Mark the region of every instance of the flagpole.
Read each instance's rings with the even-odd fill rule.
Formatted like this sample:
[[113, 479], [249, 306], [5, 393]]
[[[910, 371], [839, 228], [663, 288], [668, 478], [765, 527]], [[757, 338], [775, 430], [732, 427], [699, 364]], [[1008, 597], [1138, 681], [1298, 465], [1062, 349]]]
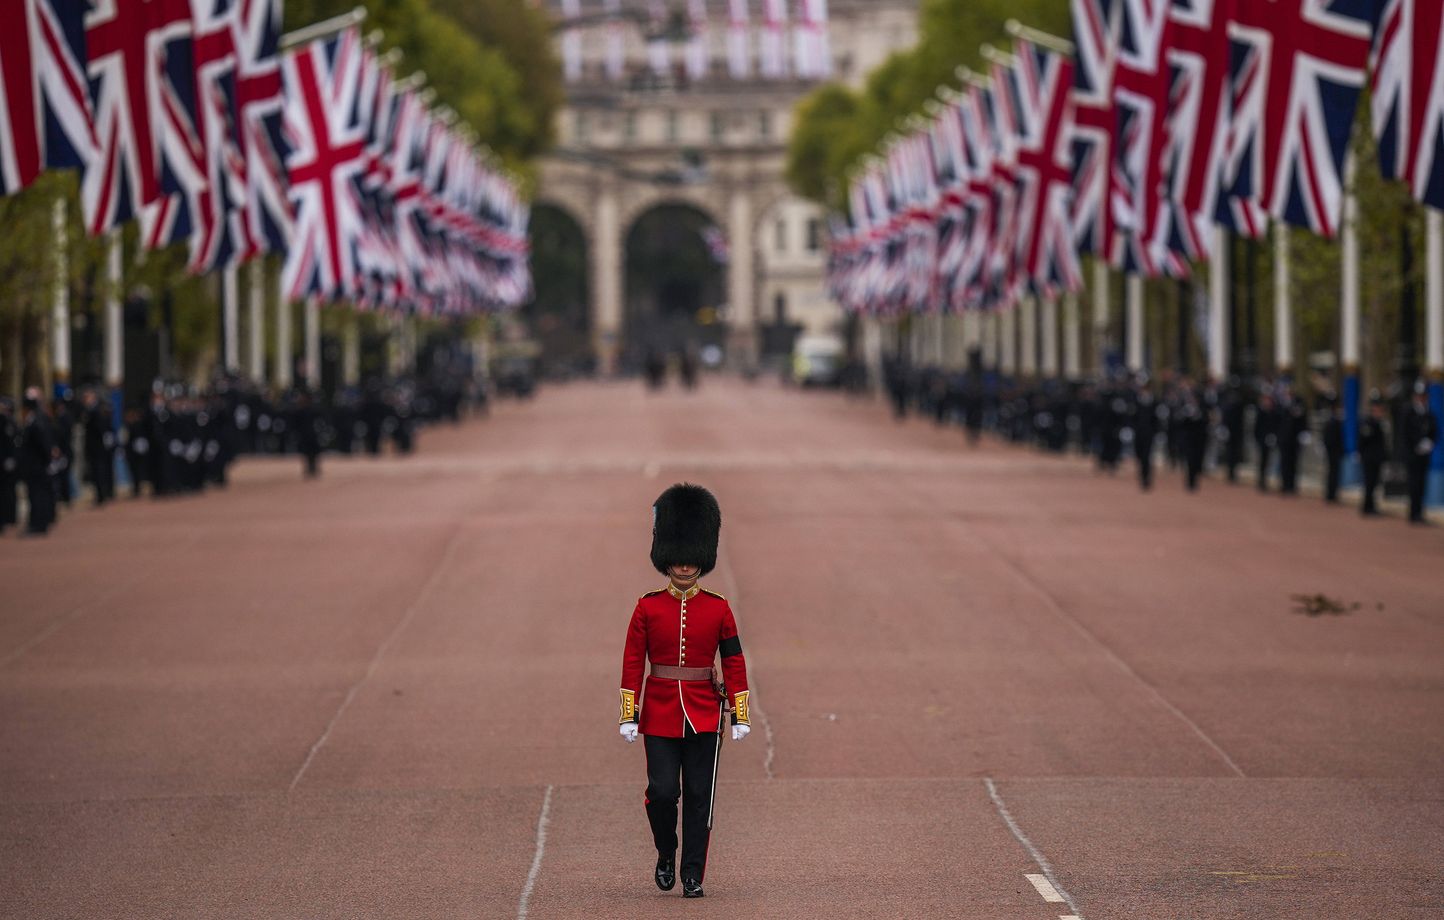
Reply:
[[1288, 375], [1293, 369], [1293, 341], [1291, 321], [1290, 258], [1289, 228], [1283, 221], [1275, 221], [1274, 226], [1274, 237], [1275, 251], [1274, 255], [1275, 333], [1275, 363], [1277, 374]]
[[1209, 274], [1208, 349], [1208, 374], [1216, 383], [1221, 383], [1227, 378], [1230, 357], [1228, 353], [1229, 337], [1228, 321], [1229, 317], [1228, 299], [1230, 274], [1228, 261], [1230, 253], [1227, 232], [1223, 227], [1214, 225], [1211, 232], [1211, 248]]
[[1341, 234], [1341, 272], [1340, 361], [1342, 373], [1342, 395], [1344, 414], [1344, 445], [1345, 461], [1341, 480], [1346, 484], [1358, 483], [1361, 473], [1357, 451], [1358, 440], [1361, 388], [1359, 372], [1360, 352], [1360, 313], [1358, 207], [1355, 185], [1356, 171], [1356, 157], [1351, 149], [1346, 158], [1344, 195]]
[[1126, 279], [1127, 336], [1126, 349], [1126, 362], [1128, 370], [1135, 373], [1143, 369], [1144, 361], [1144, 288], [1142, 276], [1136, 273], [1129, 273]]
[[275, 363], [273, 369], [273, 385], [279, 391], [284, 391], [290, 388], [292, 384], [293, 358], [291, 337], [292, 333], [292, 307], [291, 302], [285, 291], [278, 289], [277, 304], [277, 318], [275, 334]]
[[310, 297], [304, 302], [304, 381], [309, 389], [318, 389], [321, 383], [320, 364], [320, 306], [318, 298]]
[[256, 384], [263, 382], [265, 372], [264, 349], [264, 299], [265, 295], [264, 266], [262, 258], [258, 256], [251, 261], [249, 272], [248, 295], [248, 371], [252, 382]]
[[1063, 298], [1063, 375], [1068, 380], [1077, 380], [1081, 373], [1081, 349], [1078, 294], [1073, 291], [1067, 291]]
[[221, 282], [223, 354], [222, 359], [223, 371], [228, 374], [234, 372], [239, 366], [238, 280], [236, 266], [229, 264], [222, 268]]
[[1058, 303], [1056, 297], [1048, 296], [1042, 299], [1040, 319], [1041, 327], [1041, 344], [1042, 348], [1041, 369], [1042, 376], [1047, 379], [1057, 378], [1059, 372], [1058, 357]]
[[1021, 375], [1028, 378], [1036, 377], [1038, 372], [1038, 302], [1036, 297], [1029, 295], [1022, 297], [1015, 309], [1019, 314], [1020, 328], [1020, 357], [1019, 366]]
[[1095, 373], [1101, 376], [1106, 369], [1105, 364], [1108, 345], [1110, 318], [1109, 289], [1111, 281], [1107, 261], [1100, 255], [1095, 255], [1093, 264], [1092, 307], [1092, 314], [1094, 349], [1093, 361]]
[[104, 312], [104, 328], [105, 382], [108, 389], [112, 408], [112, 427], [117, 430], [122, 419], [123, 405], [122, 387], [124, 380], [123, 345], [123, 318], [121, 302], [122, 286], [122, 239], [119, 229], [113, 229], [105, 236], [107, 251], [107, 288]]
[[350, 11], [280, 36], [279, 47], [284, 50], [327, 37], [359, 24], [367, 18], [366, 8], [358, 6]]
[[56, 275], [54, 281], [51, 324], [52, 328], [52, 365], [55, 396], [59, 397], [70, 381], [71, 367], [68, 247], [66, 201], [63, 196], [54, 201], [52, 210]]
[[1058, 36], [1029, 27], [1014, 19], [1010, 19], [1005, 24], [1005, 28], [1009, 35], [1050, 49], [1064, 55], [1072, 56], [1076, 50], [1073, 42]]
[[[1429, 382], [1429, 403], [1432, 411], [1444, 425], [1444, 213], [1426, 205], [1426, 372]], [[1432, 505], [1444, 504], [1444, 439], [1436, 439], [1428, 480], [1427, 501]]]

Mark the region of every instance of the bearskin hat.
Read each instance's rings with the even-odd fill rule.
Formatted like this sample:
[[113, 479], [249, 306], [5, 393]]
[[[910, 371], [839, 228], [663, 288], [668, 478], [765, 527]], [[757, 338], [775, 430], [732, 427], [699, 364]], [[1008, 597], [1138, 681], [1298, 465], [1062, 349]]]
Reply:
[[683, 483], [669, 487], [653, 504], [653, 539], [650, 560], [659, 572], [667, 575], [668, 567], [682, 565], [698, 565], [701, 575], [707, 574], [715, 567], [721, 522], [720, 509], [715, 497], [702, 486]]

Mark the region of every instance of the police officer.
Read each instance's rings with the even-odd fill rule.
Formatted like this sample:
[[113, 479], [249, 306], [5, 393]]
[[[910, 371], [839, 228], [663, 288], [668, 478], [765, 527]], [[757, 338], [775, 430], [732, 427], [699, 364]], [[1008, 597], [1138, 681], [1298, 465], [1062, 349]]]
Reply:
[[17, 487], [19, 480], [18, 470], [21, 442], [21, 432], [14, 419], [14, 403], [9, 397], [0, 397], [0, 532], [18, 523]]
[[1341, 479], [1341, 472], [1345, 449], [1344, 438], [1343, 409], [1335, 393], [1329, 392], [1321, 396], [1319, 405], [1328, 414], [1321, 433], [1322, 444], [1326, 463], [1324, 500], [1329, 503], [1337, 503]]
[[1402, 430], [1409, 497], [1409, 522], [1415, 524], [1424, 524], [1424, 496], [1433, 453], [1439, 436], [1438, 421], [1428, 405], [1426, 383], [1422, 379], [1415, 381], [1410, 405], [1404, 414]]
[[86, 477], [92, 483], [95, 493], [94, 504], [100, 506], [114, 498], [114, 462], [116, 442], [112, 424], [110, 405], [101, 401], [94, 388], [87, 388], [82, 395], [84, 444]]
[[1301, 451], [1311, 438], [1307, 412], [1302, 402], [1296, 396], [1291, 385], [1285, 385], [1281, 391], [1278, 413], [1278, 441], [1281, 483], [1281, 494], [1296, 495], [1298, 490], [1297, 481]]
[[1359, 451], [1363, 474], [1363, 498], [1361, 513], [1366, 516], [1378, 515], [1376, 494], [1380, 481], [1383, 464], [1389, 453], [1388, 434], [1385, 426], [1386, 402], [1376, 389], [1371, 393], [1369, 415], [1361, 420], [1359, 434]]
[[26, 535], [44, 535], [54, 523], [56, 516], [55, 472], [59, 465], [60, 451], [54, 440], [53, 429], [45, 416], [38, 389], [32, 388], [25, 393], [23, 404], [23, 427], [17, 468], [21, 480], [25, 483], [29, 502], [29, 514]]
[[1148, 383], [1147, 377], [1140, 374], [1135, 383], [1135, 394], [1131, 425], [1134, 451], [1138, 466], [1139, 483], [1142, 490], [1147, 492], [1151, 487], [1152, 481], [1154, 446], [1158, 432], [1159, 414], [1160, 408]]
[[1273, 395], [1267, 388], [1259, 396], [1254, 423], [1254, 439], [1258, 454], [1257, 487], [1259, 491], [1268, 491], [1268, 477], [1272, 454], [1278, 443], [1278, 422]]

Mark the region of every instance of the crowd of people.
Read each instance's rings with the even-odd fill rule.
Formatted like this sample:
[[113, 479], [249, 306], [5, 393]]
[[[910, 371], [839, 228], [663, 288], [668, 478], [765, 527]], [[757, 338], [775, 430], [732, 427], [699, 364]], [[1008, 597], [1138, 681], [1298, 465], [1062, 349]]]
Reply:
[[96, 507], [116, 500], [119, 485], [127, 485], [131, 496], [173, 497], [226, 486], [230, 464], [243, 454], [292, 454], [302, 458], [305, 477], [318, 476], [323, 453], [381, 455], [389, 444], [398, 455], [414, 451], [419, 426], [434, 421], [459, 421], [466, 412], [486, 406], [486, 392], [467, 377], [439, 374], [425, 378], [375, 379], [363, 386], [343, 388], [330, 400], [302, 386], [275, 394], [237, 375], [219, 377], [204, 391], [178, 383], [156, 382], [146, 405], [127, 408], [118, 427], [108, 395], [98, 387], [86, 387], [46, 402], [39, 388], [28, 388], [18, 409], [12, 400], [0, 398], [0, 531], [20, 524], [22, 491], [28, 507], [22, 534], [39, 536], [47, 533], [57, 520], [59, 509], [76, 503], [86, 485]]
[[[1245, 381], [1236, 377], [1222, 384], [1167, 373], [1158, 379], [1118, 372], [1098, 381], [1045, 380], [1031, 383], [980, 370], [953, 372], [934, 367], [915, 368], [905, 360], [889, 359], [884, 364], [884, 383], [895, 413], [901, 419], [913, 411], [941, 423], [962, 425], [974, 443], [988, 430], [1011, 442], [1060, 453], [1079, 452], [1092, 455], [1099, 469], [1113, 474], [1131, 457], [1142, 489], [1152, 488], [1157, 461], [1182, 471], [1187, 489], [1196, 491], [1206, 469], [1217, 468], [1231, 483], [1240, 480], [1240, 470], [1251, 469], [1257, 490], [1298, 495], [1301, 467], [1310, 450], [1318, 453], [1322, 498], [1338, 504], [1348, 451], [1343, 404], [1336, 393], [1321, 383], [1310, 403], [1288, 379]], [[1426, 385], [1419, 379], [1387, 396], [1373, 391], [1358, 423], [1356, 447], [1362, 482], [1361, 514], [1379, 515], [1378, 494], [1387, 464], [1396, 462], [1407, 488], [1410, 523], [1425, 524], [1424, 504], [1431, 459], [1439, 437], [1439, 420], [1429, 408]]]

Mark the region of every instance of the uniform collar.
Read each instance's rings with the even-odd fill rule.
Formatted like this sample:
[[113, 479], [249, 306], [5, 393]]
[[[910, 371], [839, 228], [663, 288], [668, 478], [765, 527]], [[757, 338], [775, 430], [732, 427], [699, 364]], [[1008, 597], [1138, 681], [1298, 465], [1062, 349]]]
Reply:
[[679, 600], [688, 600], [695, 596], [700, 590], [699, 586], [695, 585], [685, 591], [680, 590], [674, 585], [669, 580], [666, 587], [667, 592], [673, 597]]

